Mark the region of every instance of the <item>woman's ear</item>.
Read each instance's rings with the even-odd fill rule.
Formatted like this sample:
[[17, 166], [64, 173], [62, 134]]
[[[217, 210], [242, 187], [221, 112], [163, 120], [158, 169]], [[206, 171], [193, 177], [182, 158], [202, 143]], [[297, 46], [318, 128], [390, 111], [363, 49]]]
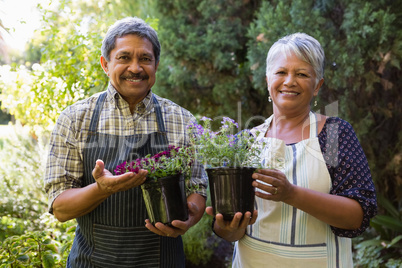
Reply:
[[318, 82], [314, 91], [314, 94], [312, 95], [317, 96], [320, 89], [324, 82], [324, 81], [323, 77], [320, 81], [319, 79], [319, 82]]

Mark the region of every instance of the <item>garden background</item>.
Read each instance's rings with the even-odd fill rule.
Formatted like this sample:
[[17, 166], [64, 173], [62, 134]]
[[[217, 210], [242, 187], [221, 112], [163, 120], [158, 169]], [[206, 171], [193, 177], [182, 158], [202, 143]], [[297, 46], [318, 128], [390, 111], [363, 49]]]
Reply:
[[[287, 34], [300, 31], [316, 37], [321, 43], [326, 53], [325, 83], [319, 94], [316, 110], [327, 115], [339, 116], [352, 124], [368, 158], [378, 195], [379, 213], [371, 222], [371, 226], [364, 235], [353, 240], [355, 267], [402, 267], [402, 261], [402, 190], [402, 107], [401, 103], [402, 73], [402, 2], [393, 0], [366, 1], [360, 0], [270, 0], [150, 0], [146, 1], [118, 0], [61, 0], [38, 6], [42, 19], [42, 26], [31, 39], [22, 53], [5, 46], [0, 35], [0, 99], [2, 108], [0, 134], [0, 267], [64, 267], [74, 235], [75, 221], [60, 223], [47, 213], [47, 199], [43, 189], [43, 179], [49, 133], [60, 112], [72, 103], [105, 89], [108, 81], [99, 64], [101, 41], [108, 27], [118, 19], [128, 16], [138, 16], [148, 21], [158, 32], [162, 46], [161, 59], [153, 92], [180, 104], [195, 114], [216, 118], [227, 116], [235, 119], [244, 128], [252, 127], [271, 114], [273, 108], [268, 104], [265, 80], [265, 63], [266, 53], [275, 40]], [[232, 244], [223, 242], [210, 231], [211, 218], [205, 214], [202, 220], [184, 236], [187, 267], [227, 267], [231, 258]]]

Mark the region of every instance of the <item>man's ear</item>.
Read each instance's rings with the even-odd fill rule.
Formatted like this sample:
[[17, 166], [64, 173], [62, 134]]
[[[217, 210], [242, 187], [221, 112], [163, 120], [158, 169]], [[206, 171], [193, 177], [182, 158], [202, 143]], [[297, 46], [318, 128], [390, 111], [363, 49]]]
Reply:
[[106, 59], [102, 56], [100, 58], [101, 65], [105, 73], [109, 76], [108, 69], [108, 63]]

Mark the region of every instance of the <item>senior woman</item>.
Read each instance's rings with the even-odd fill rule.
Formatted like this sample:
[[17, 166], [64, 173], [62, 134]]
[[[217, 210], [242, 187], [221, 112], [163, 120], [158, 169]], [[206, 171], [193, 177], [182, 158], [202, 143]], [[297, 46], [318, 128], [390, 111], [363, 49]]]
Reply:
[[[258, 138], [267, 141], [260, 160], [270, 168], [260, 170], [253, 175], [253, 184], [256, 188], [255, 212], [246, 212], [244, 219], [239, 211], [231, 222], [225, 222], [221, 214], [217, 214], [213, 225], [214, 233], [229, 241], [236, 241], [232, 267], [353, 267], [351, 245], [351, 238], [359, 235], [368, 227], [370, 219], [376, 214], [377, 208], [375, 191], [366, 157], [350, 124], [340, 118], [324, 116], [311, 111], [311, 104], [323, 84], [324, 54], [322, 47], [316, 39], [304, 33], [296, 33], [282, 38], [275, 43], [268, 52], [266, 75], [270, 101], [273, 105], [273, 114], [261, 125], [251, 130]], [[206, 211], [212, 215], [212, 210], [209, 206]]]

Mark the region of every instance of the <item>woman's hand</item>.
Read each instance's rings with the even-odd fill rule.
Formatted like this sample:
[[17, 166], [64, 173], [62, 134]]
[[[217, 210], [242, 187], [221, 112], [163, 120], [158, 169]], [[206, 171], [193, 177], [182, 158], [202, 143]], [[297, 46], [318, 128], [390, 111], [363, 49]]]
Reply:
[[256, 196], [265, 199], [275, 201], [281, 201], [286, 202], [291, 199], [294, 193], [295, 186], [289, 182], [284, 173], [278, 170], [274, 169], [261, 169], [254, 173], [252, 177], [254, 180], [252, 184], [255, 187], [265, 192], [257, 191], [255, 192]]
[[214, 229], [215, 233], [226, 240], [232, 242], [236, 241], [240, 239], [244, 236], [247, 226], [254, 224], [256, 220], [258, 215], [257, 210], [254, 210], [252, 215], [251, 212], [247, 212], [243, 215], [241, 212], [237, 212], [232, 220], [233, 221], [225, 221], [222, 214], [218, 213], [217, 215], [213, 215], [213, 207], [207, 207], [206, 210], [207, 214], [212, 215], [210, 216], [215, 216], [215, 220]]
[[363, 219], [363, 211], [360, 205], [356, 200], [343, 196], [339, 196], [316, 191], [291, 184], [283, 173], [277, 170], [271, 169], [262, 169], [254, 173], [252, 177], [257, 180], [253, 182], [253, 186], [268, 193], [256, 191], [256, 196], [267, 200], [280, 201], [297, 208], [332, 226], [344, 229], [353, 230], [360, 227]]

